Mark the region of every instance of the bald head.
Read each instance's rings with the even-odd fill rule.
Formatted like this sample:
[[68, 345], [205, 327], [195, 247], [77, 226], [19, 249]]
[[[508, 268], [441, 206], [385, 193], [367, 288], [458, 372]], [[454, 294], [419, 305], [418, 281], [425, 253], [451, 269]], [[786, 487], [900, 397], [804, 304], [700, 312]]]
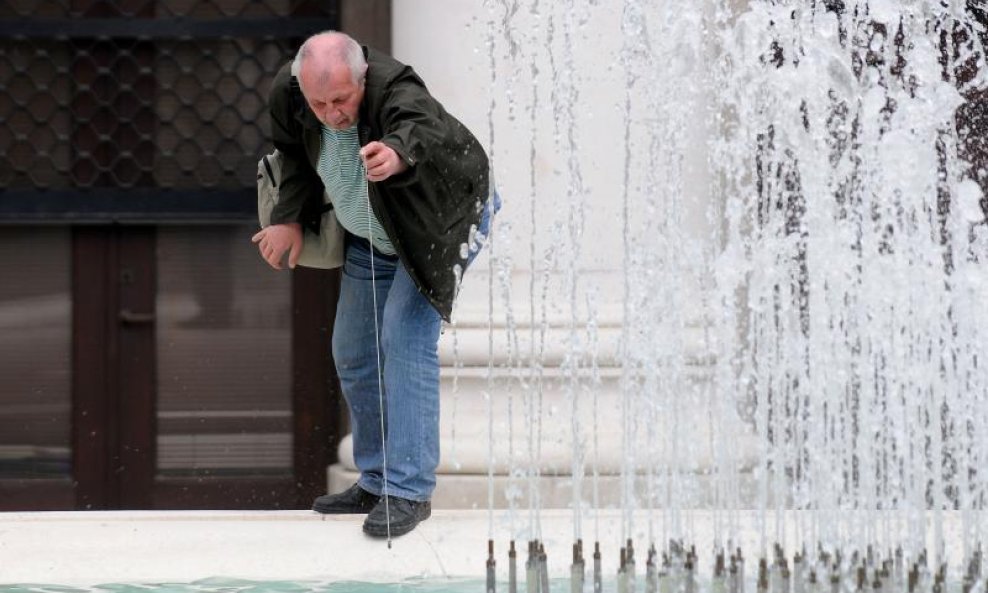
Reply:
[[331, 31], [312, 36], [305, 41], [299, 50], [292, 71], [297, 75], [303, 95], [312, 110], [323, 123], [334, 129], [344, 129], [353, 125], [357, 119], [360, 103], [363, 98], [364, 82], [367, 66], [361, 46], [350, 37], [342, 33]]
[[297, 74], [301, 77], [304, 70], [313, 71], [325, 78], [330, 71], [340, 68], [345, 68], [349, 70], [354, 84], [361, 84], [367, 67], [361, 46], [352, 38], [346, 34], [334, 31], [327, 31], [310, 36], [302, 45], [297, 53], [295, 66]]

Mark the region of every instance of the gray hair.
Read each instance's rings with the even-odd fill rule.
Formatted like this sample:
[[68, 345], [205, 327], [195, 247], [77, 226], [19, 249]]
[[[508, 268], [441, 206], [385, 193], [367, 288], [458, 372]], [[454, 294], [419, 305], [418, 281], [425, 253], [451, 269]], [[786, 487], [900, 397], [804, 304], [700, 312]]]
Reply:
[[334, 47], [328, 51], [334, 59], [341, 60], [347, 65], [351, 72], [354, 84], [358, 85], [362, 83], [367, 66], [362, 47], [350, 36], [337, 31], [330, 30], [312, 35], [303, 42], [296, 55], [291, 68], [292, 74], [297, 77], [301, 70], [303, 60], [312, 54], [311, 42], [315, 39], [329, 37], [333, 38], [341, 42], [338, 46]]

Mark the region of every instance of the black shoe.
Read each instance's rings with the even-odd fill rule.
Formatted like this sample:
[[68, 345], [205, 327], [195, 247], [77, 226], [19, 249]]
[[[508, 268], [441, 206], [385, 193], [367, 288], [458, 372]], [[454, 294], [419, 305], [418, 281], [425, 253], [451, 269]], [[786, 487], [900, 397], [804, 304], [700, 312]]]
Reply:
[[388, 524], [388, 512], [390, 516], [390, 535], [395, 536], [403, 535], [411, 531], [422, 521], [431, 516], [431, 501], [418, 502], [400, 498], [387, 496], [388, 509], [385, 505], [385, 497], [382, 498], [368, 515], [363, 524], [363, 530], [365, 534], [375, 537], [385, 537], [389, 535]]
[[315, 500], [312, 507], [314, 511], [325, 514], [365, 514], [370, 512], [375, 506], [380, 498], [380, 496], [372, 494], [364, 490], [356, 484], [345, 491], [337, 494], [319, 496]]

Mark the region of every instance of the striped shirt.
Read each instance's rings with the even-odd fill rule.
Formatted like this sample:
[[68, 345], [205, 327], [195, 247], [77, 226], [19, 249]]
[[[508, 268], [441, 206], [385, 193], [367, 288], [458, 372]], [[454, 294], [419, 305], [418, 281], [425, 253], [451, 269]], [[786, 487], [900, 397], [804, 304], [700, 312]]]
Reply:
[[356, 124], [345, 130], [335, 130], [323, 125], [321, 147], [318, 165], [318, 172], [335, 209], [338, 222], [351, 234], [371, 240], [375, 249], [386, 255], [395, 255], [396, 252], [379, 221], [370, 209], [365, 168], [359, 154], [360, 148]]

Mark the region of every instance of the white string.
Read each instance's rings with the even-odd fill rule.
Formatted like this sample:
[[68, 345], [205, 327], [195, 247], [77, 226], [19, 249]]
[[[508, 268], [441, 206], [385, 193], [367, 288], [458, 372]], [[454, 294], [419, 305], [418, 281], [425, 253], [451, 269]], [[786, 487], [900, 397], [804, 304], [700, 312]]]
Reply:
[[391, 548], [392, 542], [390, 524], [390, 511], [388, 493], [388, 478], [385, 427], [384, 391], [383, 389], [379, 326], [377, 314], [378, 308], [377, 304], [376, 281], [374, 258], [373, 231], [373, 213], [370, 202], [369, 193], [369, 184], [365, 181], [367, 200], [368, 228], [368, 238], [371, 267], [371, 274], [376, 353], [377, 365], [377, 377], [379, 396], [381, 433], [383, 464], [382, 478], [383, 482], [383, 495], [385, 503], [387, 538], [388, 547]]

